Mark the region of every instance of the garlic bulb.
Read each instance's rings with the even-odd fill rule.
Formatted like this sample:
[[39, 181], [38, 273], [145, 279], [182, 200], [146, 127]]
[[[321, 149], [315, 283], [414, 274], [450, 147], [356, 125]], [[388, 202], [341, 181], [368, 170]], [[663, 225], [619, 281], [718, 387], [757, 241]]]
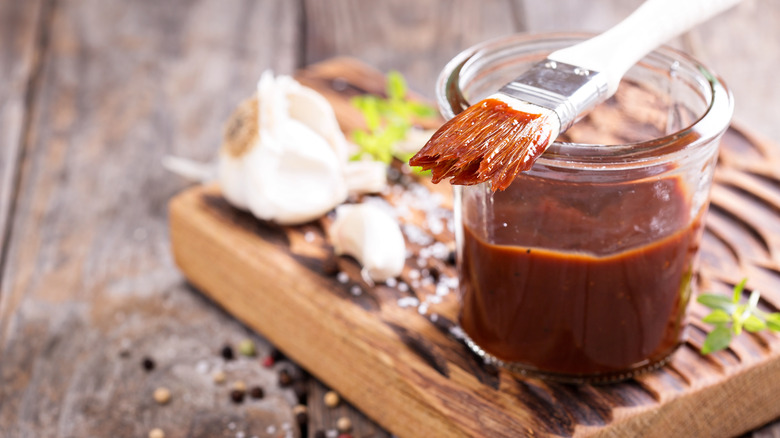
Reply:
[[[353, 166], [347, 162], [348, 144], [340, 129], [332, 108], [325, 98], [315, 91], [300, 84], [289, 76], [275, 76], [268, 70], [259, 79], [256, 97], [242, 103], [231, 118], [226, 129], [225, 140], [219, 154], [218, 175], [223, 194], [230, 203], [239, 208], [251, 211], [256, 217], [286, 225], [304, 223], [320, 217], [344, 201], [348, 193], [347, 169]], [[358, 182], [359, 188], [377, 189], [380, 172], [376, 167], [370, 167], [368, 177]], [[380, 175], [384, 179], [384, 167]]]
[[404, 238], [396, 221], [378, 207], [371, 204], [349, 204], [340, 206], [336, 210], [336, 219], [330, 228], [329, 233], [336, 254], [346, 254], [355, 258], [361, 265], [364, 279], [380, 282], [400, 275], [404, 266], [406, 251]]

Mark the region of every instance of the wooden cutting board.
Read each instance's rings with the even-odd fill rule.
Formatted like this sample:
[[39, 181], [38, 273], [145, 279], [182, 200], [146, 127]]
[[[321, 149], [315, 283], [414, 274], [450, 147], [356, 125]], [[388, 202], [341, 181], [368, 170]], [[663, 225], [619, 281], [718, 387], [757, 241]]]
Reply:
[[[606, 385], [566, 385], [517, 376], [481, 363], [453, 334], [458, 301], [446, 278], [456, 276], [443, 248], [452, 241], [448, 217], [451, 201], [448, 188], [401, 179], [384, 199], [407, 214], [401, 220], [412, 253], [398, 285], [370, 287], [360, 279], [358, 264], [348, 258], [334, 258], [321, 221], [291, 228], [262, 222], [227, 205], [216, 186], [197, 186], [177, 196], [170, 203], [171, 240], [176, 263], [191, 282], [223, 308], [273, 342], [290, 357], [390, 431], [400, 437], [633, 436], [733, 436], [780, 417], [780, 337], [774, 334], [743, 334], [726, 350], [703, 358], [698, 352], [708, 327], [698, 322], [707, 310], [693, 303], [686, 341], [667, 366], [625, 382]], [[749, 277], [748, 287], [762, 290], [762, 305], [775, 312], [780, 304], [780, 149], [733, 127], [725, 134], [702, 250], [699, 290], [726, 292], [743, 277]], [[345, 132], [362, 125], [362, 118], [348, 103], [348, 97], [363, 93], [383, 93], [384, 81], [382, 74], [352, 59], [334, 59], [300, 71], [299, 80], [323, 93], [332, 103]]]

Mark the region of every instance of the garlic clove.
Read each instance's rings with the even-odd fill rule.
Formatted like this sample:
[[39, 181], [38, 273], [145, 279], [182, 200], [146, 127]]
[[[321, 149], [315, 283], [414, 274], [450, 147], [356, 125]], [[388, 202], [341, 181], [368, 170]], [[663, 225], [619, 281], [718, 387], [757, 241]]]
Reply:
[[405, 242], [399, 226], [393, 218], [376, 206], [369, 204], [353, 204], [336, 207], [336, 219], [330, 228], [329, 233], [336, 254], [345, 254], [353, 257], [363, 266], [363, 272], [373, 281], [382, 282], [400, 275], [403, 269], [405, 261]]
[[381, 162], [375, 161], [350, 161], [345, 164], [344, 173], [347, 188], [349, 193], [358, 194], [379, 193], [387, 187], [387, 165]]

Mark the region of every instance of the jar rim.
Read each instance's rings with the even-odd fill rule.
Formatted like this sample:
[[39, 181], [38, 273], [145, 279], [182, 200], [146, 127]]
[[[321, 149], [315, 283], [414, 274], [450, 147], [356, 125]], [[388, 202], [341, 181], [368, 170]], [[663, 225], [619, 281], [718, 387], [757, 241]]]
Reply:
[[[734, 109], [733, 96], [721, 78], [692, 56], [668, 46], [661, 46], [642, 59], [651, 57], [685, 65], [698, 74], [697, 79], [708, 84], [709, 103], [700, 116], [689, 125], [674, 132], [649, 140], [630, 143], [605, 145], [555, 141], [536, 162], [540, 164], [557, 167], [596, 168], [631, 168], [674, 161], [691, 150], [711, 142], [725, 131], [729, 125]], [[461, 84], [464, 69], [474, 68], [477, 59], [514, 48], [518, 49], [524, 45], [566, 43], [570, 45], [593, 36], [587, 33], [521, 33], [492, 39], [463, 50], [449, 61], [440, 74], [436, 84], [436, 99], [443, 116], [448, 119], [460, 112], [452, 103], [453, 99], [467, 106], [472, 103], [463, 96]]]

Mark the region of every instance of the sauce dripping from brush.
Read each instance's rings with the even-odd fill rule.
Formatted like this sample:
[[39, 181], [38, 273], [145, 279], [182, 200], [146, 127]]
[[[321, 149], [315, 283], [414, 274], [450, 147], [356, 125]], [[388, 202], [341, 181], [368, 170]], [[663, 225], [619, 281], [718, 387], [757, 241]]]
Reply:
[[419, 166], [426, 170], [432, 170], [432, 180], [435, 184], [446, 178], [451, 178], [451, 184], [472, 185], [490, 181], [493, 190], [505, 190], [511, 183], [517, 174], [529, 169], [553, 139], [550, 118], [555, 116], [527, 113], [516, 109], [501, 100], [488, 98], [468, 108], [444, 124], [409, 162], [413, 166]]

